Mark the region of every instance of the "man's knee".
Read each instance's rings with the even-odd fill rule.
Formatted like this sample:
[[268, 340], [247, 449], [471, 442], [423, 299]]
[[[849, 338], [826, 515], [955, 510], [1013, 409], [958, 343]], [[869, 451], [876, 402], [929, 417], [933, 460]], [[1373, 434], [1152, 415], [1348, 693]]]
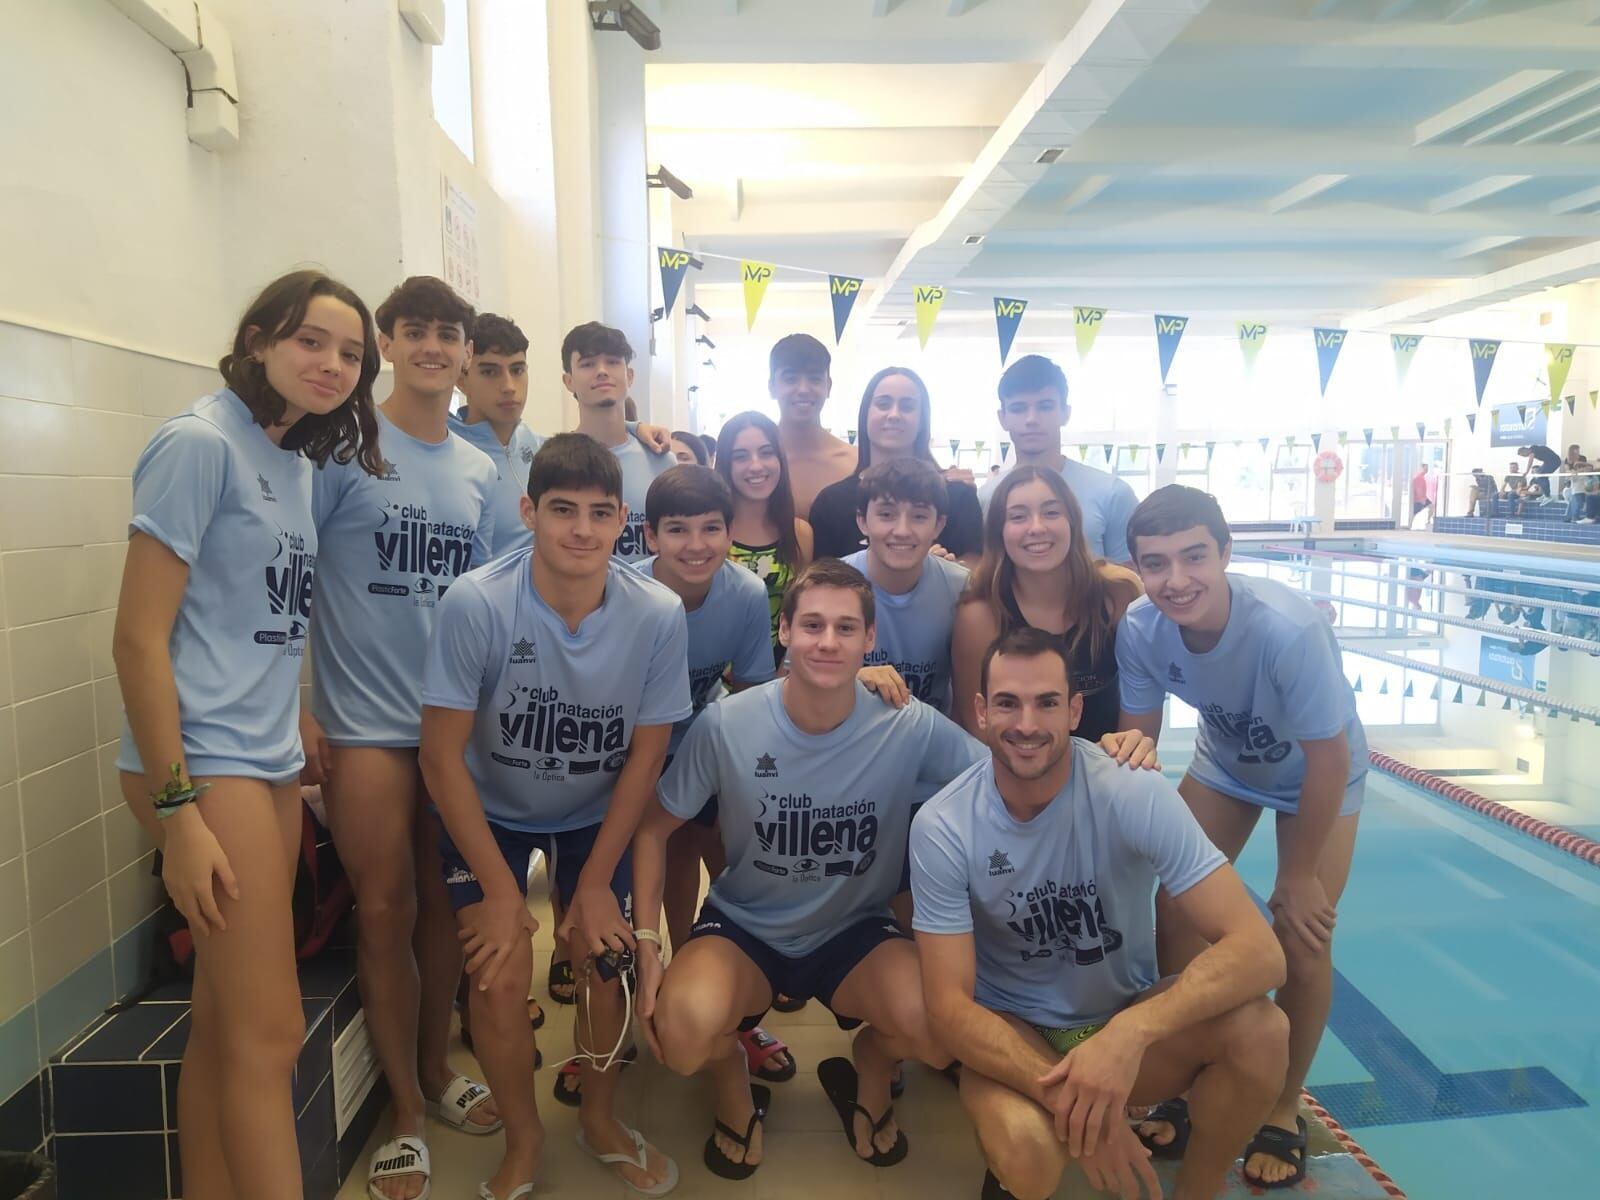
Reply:
[[723, 1005], [692, 982], [674, 987], [668, 979], [658, 995], [654, 1024], [666, 1067], [684, 1076], [697, 1074], [710, 1061], [717, 1043], [725, 1034], [726, 1019]]
[[1332, 966], [1332, 938], [1319, 944], [1316, 949], [1309, 948], [1302, 938], [1287, 929], [1274, 927], [1284, 954], [1288, 979], [1292, 982], [1326, 977]]
[[1258, 997], [1218, 1018], [1221, 1055], [1230, 1066], [1260, 1080], [1264, 1088], [1281, 1088], [1288, 1062], [1289, 1021], [1282, 1010], [1265, 997]]
[[1007, 1191], [1020, 1200], [1046, 1200], [1057, 1190], [1065, 1163], [1061, 1150], [1042, 1115], [1029, 1112], [1015, 1102], [990, 1109], [980, 1127], [979, 1139], [989, 1167]]
[[387, 881], [373, 881], [357, 891], [355, 908], [358, 928], [363, 940], [370, 944], [375, 941], [409, 944], [417, 916], [417, 901], [414, 887]]

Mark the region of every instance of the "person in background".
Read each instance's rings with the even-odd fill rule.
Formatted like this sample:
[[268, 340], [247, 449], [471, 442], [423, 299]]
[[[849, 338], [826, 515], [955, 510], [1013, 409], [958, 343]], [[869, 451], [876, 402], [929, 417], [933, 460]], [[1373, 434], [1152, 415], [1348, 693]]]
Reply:
[[717, 445], [716, 436], [710, 433], [705, 433], [698, 436], [706, 449], [706, 466], [714, 468]]
[[[931, 408], [927, 386], [916, 372], [904, 367], [887, 367], [873, 375], [864, 390], [858, 416], [857, 462], [854, 473], [824, 488], [814, 499], [808, 519], [816, 534], [816, 556], [846, 558], [866, 545], [866, 536], [857, 523], [860, 509], [859, 482], [863, 473], [876, 462], [903, 457], [918, 459], [938, 469], [930, 448]], [[968, 482], [946, 482], [946, 518], [936, 551], [970, 566], [975, 565], [983, 549], [982, 513], [968, 471]]]
[[1551, 496], [1550, 476], [1561, 468], [1562, 459], [1551, 447], [1538, 444], [1530, 444], [1519, 447], [1516, 455], [1528, 461], [1526, 475], [1530, 493], [1545, 497]]
[[852, 474], [858, 455], [854, 449], [821, 426], [821, 414], [831, 392], [831, 357], [824, 344], [807, 334], [791, 334], [775, 343], [769, 355], [769, 394], [778, 406], [782, 449], [788, 464], [795, 515], [807, 520], [813, 500], [826, 486]]
[[1410, 487], [1412, 504], [1411, 513], [1413, 517], [1430, 504], [1428, 493], [1429, 471], [1427, 462], [1420, 462], [1412, 477]]
[[754, 573], [767, 587], [775, 662], [782, 663], [783, 651], [778, 635], [779, 614], [786, 586], [813, 558], [813, 534], [808, 522], [796, 516], [788, 465], [778, 426], [760, 412], [748, 411], [731, 416], [719, 433], [715, 468], [729, 486], [733, 496], [732, 545], [729, 559]]
[[133, 469], [132, 518], [111, 650], [127, 716], [116, 760], [124, 802], [162, 852], [162, 883], [195, 936], [194, 985], [175, 1114], [186, 1193], [193, 1196], [298, 1196], [302, 1181], [291, 1084], [305, 1033], [296, 968], [292, 899], [301, 830], [299, 680], [319, 545], [311, 508], [313, 463], [348, 462], [372, 476], [384, 471], [371, 390], [381, 364], [368, 309], [350, 288], [316, 271], [299, 271], [274, 281], [249, 305], [219, 366], [223, 387], [158, 428]]
[[708, 455], [705, 445], [698, 436], [688, 432], [675, 430], [671, 434], [671, 450], [679, 465], [689, 465], [709, 466]]
[[1475, 467], [1470, 470], [1475, 486], [1467, 516], [1492, 517], [1494, 501], [1498, 492], [1498, 486], [1493, 478], [1479, 467]]

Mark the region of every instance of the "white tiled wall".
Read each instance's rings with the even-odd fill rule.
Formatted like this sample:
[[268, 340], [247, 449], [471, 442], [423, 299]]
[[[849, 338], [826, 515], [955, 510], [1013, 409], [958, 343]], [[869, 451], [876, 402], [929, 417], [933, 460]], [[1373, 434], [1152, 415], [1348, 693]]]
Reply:
[[[217, 386], [216, 370], [143, 355], [14, 325], [0, 324], [0, 1025], [19, 1019], [153, 912], [160, 901], [160, 882], [150, 876], [150, 843], [122, 803], [113, 765], [122, 712], [109, 647], [130, 510], [130, 471], [159, 422]], [[112, 978], [113, 997], [139, 981]], [[39, 1043], [44, 1058], [58, 1047]]]

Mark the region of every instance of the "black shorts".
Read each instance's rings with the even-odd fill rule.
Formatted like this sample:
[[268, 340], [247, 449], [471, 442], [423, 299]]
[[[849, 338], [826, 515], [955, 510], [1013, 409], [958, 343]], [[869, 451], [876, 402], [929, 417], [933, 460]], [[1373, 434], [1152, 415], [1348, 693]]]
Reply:
[[[535, 849], [545, 853], [558, 900], [564, 907], [570, 905], [582, 870], [592, 852], [600, 828], [600, 824], [558, 833], [533, 833], [515, 829], [489, 821], [489, 828], [519, 888], [525, 895], [530, 860]], [[484, 899], [483, 889], [440, 821], [440, 848], [444, 879], [452, 908], [457, 911]], [[611, 889], [625, 918], [631, 919], [631, 847], [623, 853], [611, 880]]]
[[[883, 942], [907, 937], [891, 917], [869, 917], [853, 923], [802, 958], [787, 957], [731, 920], [709, 902], [704, 904], [689, 938], [722, 937], [737, 946], [764, 975], [774, 995], [781, 994], [796, 1000], [817, 999], [834, 1013], [839, 1028], [849, 1030], [861, 1024], [863, 1018], [840, 1015], [832, 1006], [833, 995], [852, 970]], [[766, 1009], [746, 1016], [739, 1026], [741, 1032], [755, 1028], [766, 1014]]]

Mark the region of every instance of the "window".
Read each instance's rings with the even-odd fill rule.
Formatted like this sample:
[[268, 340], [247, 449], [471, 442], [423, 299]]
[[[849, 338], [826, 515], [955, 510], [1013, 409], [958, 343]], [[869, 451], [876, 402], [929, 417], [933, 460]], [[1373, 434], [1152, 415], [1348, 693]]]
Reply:
[[432, 101], [435, 120], [470, 162], [475, 160], [474, 134], [472, 108], [472, 86], [468, 0], [445, 0], [445, 42], [432, 50]]

